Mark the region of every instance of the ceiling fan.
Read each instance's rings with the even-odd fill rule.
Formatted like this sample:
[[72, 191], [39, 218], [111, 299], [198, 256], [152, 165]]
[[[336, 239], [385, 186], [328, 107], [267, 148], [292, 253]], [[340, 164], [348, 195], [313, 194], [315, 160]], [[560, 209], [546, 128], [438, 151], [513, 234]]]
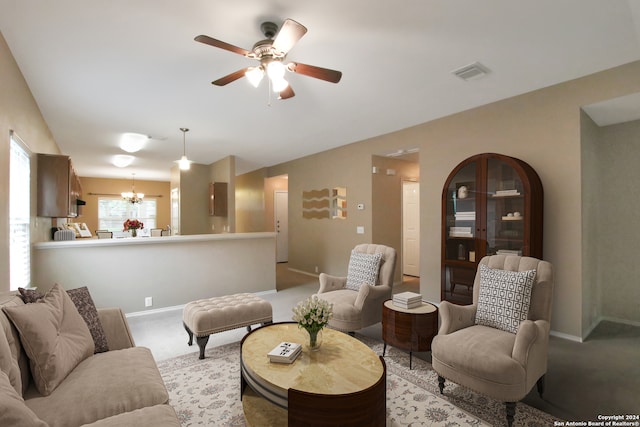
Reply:
[[204, 35], [195, 36], [196, 41], [236, 53], [260, 61], [260, 65], [241, 69], [211, 82], [215, 85], [223, 86], [246, 76], [255, 88], [257, 87], [265, 74], [269, 77], [269, 82], [273, 90], [280, 93], [279, 99], [287, 99], [296, 95], [284, 76], [286, 70], [292, 72], [334, 83], [338, 83], [342, 76], [342, 72], [292, 61], [285, 65], [283, 61], [290, 50], [307, 32], [307, 28], [292, 19], [286, 19], [278, 32], [278, 25], [272, 22], [265, 22], [261, 24], [261, 30], [266, 39], [257, 42], [250, 51]]

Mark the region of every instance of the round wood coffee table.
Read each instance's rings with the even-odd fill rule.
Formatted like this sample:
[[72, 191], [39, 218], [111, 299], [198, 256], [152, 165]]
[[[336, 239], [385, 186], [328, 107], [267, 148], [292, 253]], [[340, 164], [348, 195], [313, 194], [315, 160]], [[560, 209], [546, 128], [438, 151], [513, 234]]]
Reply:
[[435, 305], [423, 301], [421, 306], [410, 309], [405, 309], [394, 305], [392, 300], [388, 300], [383, 303], [382, 320], [382, 336], [384, 343], [383, 357], [385, 355], [387, 343], [400, 349], [409, 351], [410, 357], [410, 369], [412, 369], [412, 353], [415, 351], [427, 351], [431, 350], [431, 342], [437, 333], [438, 327], [438, 311]]
[[[319, 351], [313, 352], [308, 349], [309, 336], [305, 330], [298, 328], [297, 323], [277, 323], [256, 329], [243, 338], [241, 346], [241, 392], [244, 397], [247, 384], [254, 391], [243, 398], [243, 405], [247, 422], [257, 418], [253, 412], [264, 413], [267, 401], [284, 409], [293, 410], [289, 403], [290, 390], [321, 396], [344, 395], [361, 392], [377, 385], [385, 374], [383, 362], [376, 353], [363, 343], [347, 334], [327, 328], [323, 329], [323, 342]], [[283, 341], [296, 342], [303, 345], [302, 352], [292, 364], [270, 363], [267, 353]], [[273, 407], [269, 410], [277, 416], [282, 416], [282, 412]], [[255, 395], [261, 398], [256, 401]], [[382, 407], [386, 406], [383, 400]]]

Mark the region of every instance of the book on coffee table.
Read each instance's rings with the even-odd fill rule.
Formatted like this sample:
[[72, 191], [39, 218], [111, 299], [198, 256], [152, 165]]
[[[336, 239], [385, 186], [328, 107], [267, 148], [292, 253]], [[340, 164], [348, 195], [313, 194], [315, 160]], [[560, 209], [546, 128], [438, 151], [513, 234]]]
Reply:
[[287, 342], [282, 342], [269, 352], [268, 355], [270, 362], [281, 363], [293, 363], [298, 356], [301, 352], [301, 345], [297, 343]]
[[422, 298], [421, 294], [410, 292], [402, 292], [404, 293], [395, 294], [393, 297], [393, 305], [403, 308], [408, 309], [414, 308], [418, 307], [422, 305]]

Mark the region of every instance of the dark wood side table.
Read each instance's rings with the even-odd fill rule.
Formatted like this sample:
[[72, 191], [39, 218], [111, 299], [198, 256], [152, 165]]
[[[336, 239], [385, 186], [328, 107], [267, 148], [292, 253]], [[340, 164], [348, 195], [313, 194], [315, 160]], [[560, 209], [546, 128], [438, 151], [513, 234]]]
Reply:
[[382, 338], [384, 342], [383, 356], [385, 355], [387, 344], [403, 350], [408, 350], [410, 355], [410, 369], [412, 369], [412, 353], [415, 351], [431, 351], [431, 343], [438, 330], [438, 310], [435, 305], [423, 301], [421, 306], [410, 309], [405, 309], [394, 305], [392, 300], [388, 300], [383, 303], [382, 318]]

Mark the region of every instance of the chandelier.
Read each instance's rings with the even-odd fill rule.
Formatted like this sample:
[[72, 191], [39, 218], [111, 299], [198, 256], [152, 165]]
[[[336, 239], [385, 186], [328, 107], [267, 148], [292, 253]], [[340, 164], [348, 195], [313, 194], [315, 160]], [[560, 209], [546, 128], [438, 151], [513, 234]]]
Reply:
[[129, 192], [122, 192], [121, 194], [123, 199], [132, 204], [141, 203], [143, 202], [144, 194], [142, 193], [136, 193], [135, 190], [135, 174], [132, 174], [132, 190]]

